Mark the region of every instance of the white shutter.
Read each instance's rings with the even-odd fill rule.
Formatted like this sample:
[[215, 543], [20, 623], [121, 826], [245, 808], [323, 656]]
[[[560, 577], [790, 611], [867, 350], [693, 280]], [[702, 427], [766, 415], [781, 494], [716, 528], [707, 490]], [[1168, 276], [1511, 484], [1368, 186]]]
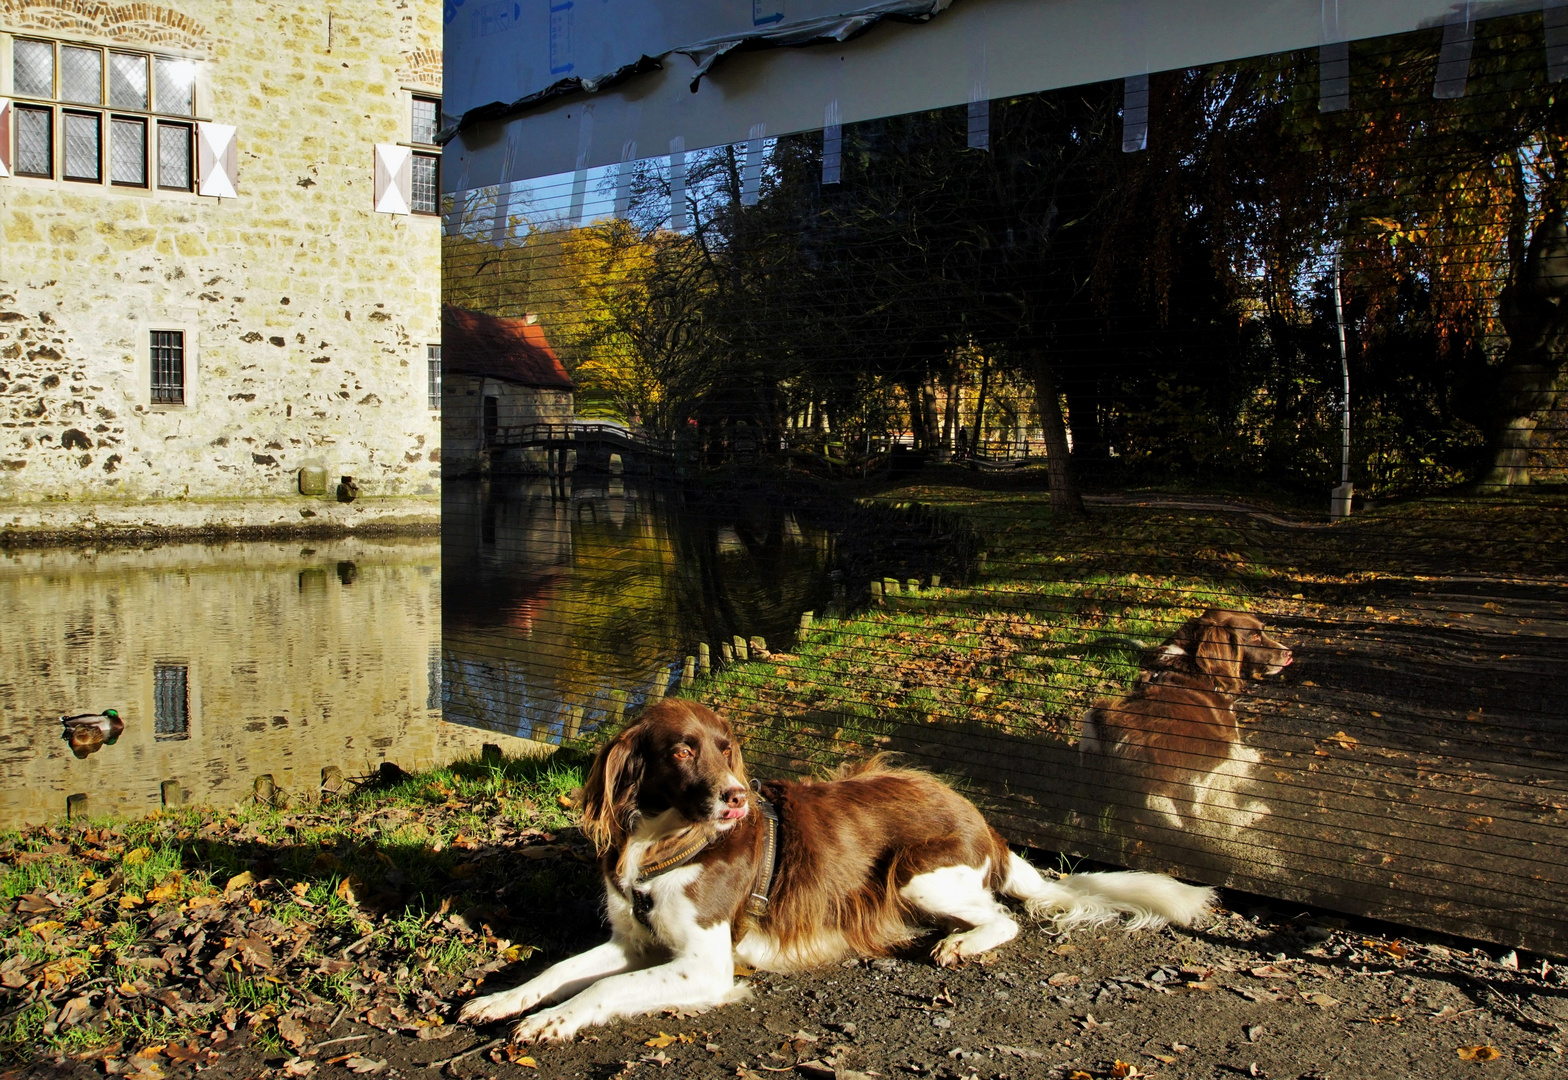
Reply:
[[197, 164], [198, 195], [234, 198], [237, 194], [238, 160], [234, 126], [199, 121], [196, 126], [198, 143]]
[[374, 207], [377, 212], [399, 214], [410, 214], [412, 201], [411, 162], [411, 148], [396, 144], [374, 144]]
[[11, 173], [11, 133], [12, 111], [10, 99], [0, 98], [0, 177], [9, 177]]

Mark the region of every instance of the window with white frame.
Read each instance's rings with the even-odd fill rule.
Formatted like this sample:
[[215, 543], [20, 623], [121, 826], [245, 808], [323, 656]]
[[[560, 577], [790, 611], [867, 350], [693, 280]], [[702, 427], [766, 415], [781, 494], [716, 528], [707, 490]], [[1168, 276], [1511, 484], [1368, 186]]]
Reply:
[[186, 58], [19, 36], [11, 41], [13, 143], [10, 168], [14, 175], [143, 189], [192, 190], [194, 175], [196, 65]]
[[439, 410], [441, 406], [441, 345], [437, 344], [427, 345], [427, 369], [428, 381], [427, 386], [428, 408], [432, 410]]

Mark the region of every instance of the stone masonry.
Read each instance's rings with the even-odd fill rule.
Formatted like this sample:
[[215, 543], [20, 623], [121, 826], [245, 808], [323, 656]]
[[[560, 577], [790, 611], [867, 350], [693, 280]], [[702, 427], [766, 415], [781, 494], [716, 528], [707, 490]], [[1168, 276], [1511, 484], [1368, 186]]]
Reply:
[[[427, 403], [427, 345], [440, 343], [438, 216], [374, 211], [374, 143], [410, 143], [412, 94], [440, 94], [441, 4], [429, 0], [331, 6], [308, 0], [180, 0], [178, 7], [65, 0], [0, 0], [0, 97], [11, 97], [13, 37], [134, 49], [196, 62], [196, 118], [237, 127], [238, 179], [236, 198], [28, 177], [0, 178], [0, 528], [48, 525], [132, 504], [149, 523], [192, 502], [213, 501], [275, 506], [256, 520], [299, 523], [313, 501], [297, 493], [300, 466], [321, 464], [332, 480], [352, 474], [366, 500], [435, 517], [439, 475], [439, 415]], [[185, 404], [156, 406], [151, 399], [149, 332], [182, 329], [187, 343]]]

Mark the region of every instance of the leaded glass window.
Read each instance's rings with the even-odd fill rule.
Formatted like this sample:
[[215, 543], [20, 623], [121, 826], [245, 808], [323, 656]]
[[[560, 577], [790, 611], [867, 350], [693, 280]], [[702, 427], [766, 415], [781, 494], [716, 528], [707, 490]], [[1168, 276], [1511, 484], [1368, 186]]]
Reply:
[[97, 113], [68, 112], [63, 115], [64, 135], [64, 165], [63, 174], [66, 179], [93, 182], [100, 182], [102, 178], [101, 131], [102, 116]]
[[68, 46], [62, 46], [60, 50], [60, 92], [62, 100], [82, 104], [101, 104], [103, 99], [103, 50]]
[[113, 107], [145, 110], [148, 106], [148, 57], [142, 54], [110, 53], [110, 103]]
[[145, 119], [114, 117], [111, 124], [110, 161], [110, 179], [115, 184], [133, 186], [147, 186], [147, 125]]
[[16, 133], [14, 170], [19, 175], [42, 177], [53, 177], [53, 110], [49, 108], [17, 105], [13, 111]]
[[152, 375], [151, 399], [154, 404], [166, 404], [181, 405], [185, 404], [185, 351], [184, 332], [156, 330], [151, 332], [150, 353]]
[[158, 123], [158, 183], [161, 188], [188, 191], [192, 185], [192, 127], [186, 124]]
[[17, 39], [12, 43], [13, 61], [13, 91], [17, 96], [53, 99], [55, 62], [53, 42]]
[[438, 212], [439, 182], [439, 156], [424, 154], [413, 154], [411, 162], [411, 188], [410, 209], [415, 213], [434, 214]]

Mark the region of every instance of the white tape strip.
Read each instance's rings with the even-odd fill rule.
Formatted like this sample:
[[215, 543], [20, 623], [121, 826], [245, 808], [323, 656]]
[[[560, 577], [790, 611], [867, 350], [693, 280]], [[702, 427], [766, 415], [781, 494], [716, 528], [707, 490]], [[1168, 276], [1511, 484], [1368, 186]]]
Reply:
[[1473, 4], [1465, 3], [1449, 15], [1445, 22], [1442, 42], [1433, 89], [1433, 97], [1437, 99], [1457, 99], [1464, 96], [1474, 38]]
[[629, 139], [623, 145], [617, 176], [614, 212], [616, 218], [624, 220], [629, 216], [633, 181], [635, 172], [637, 153], [637, 140]]
[[686, 192], [687, 182], [687, 173], [685, 159], [685, 143], [683, 137], [678, 136], [670, 140], [669, 149], [669, 179], [670, 203], [669, 228], [674, 231], [685, 231], [688, 226], [688, 218]]
[[841, 179], [842, 151], [842, 131], [841, 118], [838, 100], [834, 98], [825, 108], [824, 117], [821, 184], [825, 185], [838, 184]]
[[573, 177], [568, 214], [568, 224], [574, 227], [582, 224], [586, 197], [587, 177], [587, 163], [592, 144], [593, 112], [593, 105], [582, 105], [580, 114], [578, 147], [575, 172]]
[[1319, 76], [1320, 84], [1319, 107], [1322, 113], [1342, 111], [1349, 107], [1349, 42], [1329, 42], [1320, 46], [1319, 61]]
[[1149, 75], [1143, 74], [1126, 77], [1124, 85], [1123, 127], [1122, 151], [1128, 153], [1143, 151], [1147, 146], [1149, 122]]
[[752, 124], [750, 129], [743, 174], [741, 202], [743, 206], [757, 206], [760, 196], [764, 141], [766, 134], [766, 123]]

